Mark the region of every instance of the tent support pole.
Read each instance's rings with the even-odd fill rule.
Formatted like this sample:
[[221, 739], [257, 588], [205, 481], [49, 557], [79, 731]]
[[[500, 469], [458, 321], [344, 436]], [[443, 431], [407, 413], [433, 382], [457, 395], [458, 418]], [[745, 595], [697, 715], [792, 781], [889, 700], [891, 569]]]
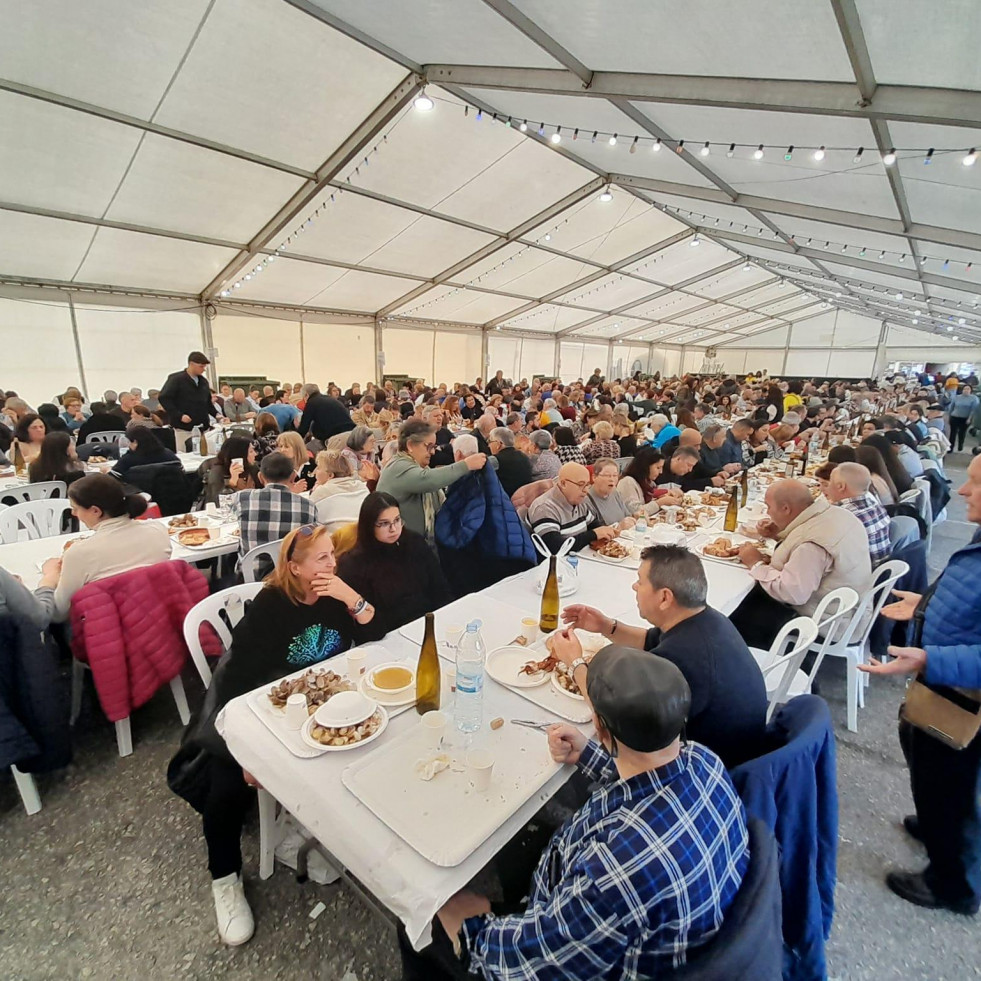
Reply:
[[213, 390], [217, 390], [218, 369], [216, 364], [217, 352], [214, 345], [211, 321], [208, 315], [208, 308], [215, 309], [209, 304], [203, 303], [199, 308], [199, 314], [201, 326], [202, 348], [209, 358], [211, 362], [208, 367], [209, 381]]
[[82, 392], [88, 396], [91, 402], [91, 395], [88, 391], [83, 362], [76, 316], [75, 308], [71, 293], [67, 293], [68, 301], [68, 306], [75, 350], [77, 363], [80, 379], [80, 385]]

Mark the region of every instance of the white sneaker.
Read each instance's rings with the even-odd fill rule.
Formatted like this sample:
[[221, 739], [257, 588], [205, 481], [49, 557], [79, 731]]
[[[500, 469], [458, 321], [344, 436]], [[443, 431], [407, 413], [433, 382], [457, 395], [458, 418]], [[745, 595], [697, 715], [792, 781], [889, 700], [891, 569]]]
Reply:
[[212, 887], [220, 939], [227, 945], [234, 946], [245, 944], [254, 934], [254, 921], [252, 912], [244, 893], [244, 888], [240, 874], [232, 874], [212, 882]]

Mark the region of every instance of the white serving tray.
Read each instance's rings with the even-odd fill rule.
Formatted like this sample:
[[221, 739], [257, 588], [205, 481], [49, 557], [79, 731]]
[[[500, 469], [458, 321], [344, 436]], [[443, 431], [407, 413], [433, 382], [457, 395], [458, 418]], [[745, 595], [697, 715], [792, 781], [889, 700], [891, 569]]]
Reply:
[[[469, 594], [435, 611], [435, 632], [438, 650], [441, 656], [448, 659], [448, 652], [444, 643], [446, 627], [457, 626], [465, 629], [467, 623], [475, 618], [482, 621], [481, 634], [487, 650], [507, 645], [521, 633], [521, 619], [526, 616], [537, 615], [540, 603], [529, 595], [529, 609], [524, 611], [478, 594]], [[399, 632], [407, 639], [421, 648], [424, 635], [425, 621], [423, 617], [399, 627]]]
[[457, 763], [426, 782], [415, 774], [416, 760], [433, 756], [419, 726], [393, 740], [389, 740], [350, 763], [342, 772], [342, 780], [347, 789], [415, 851], [437, 866], [450, 867], [460, 864], [547, 783], [561, 767], [550, 758], [545, 733], [507, 723], [498, 730], [486, 730], [486, 741], [479, 747], [491, 751], [495, 760], [491, 783], [486, 792], [476, 792], [470, 783], [462, 749], [448, 752]]

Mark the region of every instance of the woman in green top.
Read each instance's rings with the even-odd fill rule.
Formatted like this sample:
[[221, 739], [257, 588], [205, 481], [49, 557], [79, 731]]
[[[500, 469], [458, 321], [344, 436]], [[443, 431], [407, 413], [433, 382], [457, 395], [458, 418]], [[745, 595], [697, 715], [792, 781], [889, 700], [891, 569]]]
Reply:
[[188, 801], [202, 816], [220, 939], [233, 947], [250, 940], [254, 928], [253, 917], [242, 887], [240, 838], [244, 818], [252, 799], [251, 778], [233, 758], [213, 725], [217, 714], [231, 699], [348, 650], [362, 626], [372, 622], [375, 608], [338, 576], [331, 537], [323, 525], [305, 525], [285, 536], [276, 566], [232, 633], [231, 647], [218, 664], [201, 711], [186, 730], [181, 747], [168, 768], [168, 783], [173, 791]]
[[435, 517], [444, 499], [443, 490], [470, 471], [484, 468], [487, 459], [484, 453], [476, 453], [450, 465], [432, 469], [429, 462], [437, 446], [435, 428], [417, 419], [409, 419], [401, 427], [398, 440], [398, 454], [382, 469], [377, 486], [377, 491], [390, 494], [398, 503], [404, 526], [408, 529], [424, 536], [430, 545], [434, 544]]

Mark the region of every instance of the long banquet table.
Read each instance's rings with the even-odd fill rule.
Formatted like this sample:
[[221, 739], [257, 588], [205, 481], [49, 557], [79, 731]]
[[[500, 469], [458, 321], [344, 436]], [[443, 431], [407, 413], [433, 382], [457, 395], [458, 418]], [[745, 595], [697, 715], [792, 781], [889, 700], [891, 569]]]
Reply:
[[[403, 922], [410, 941], [419, 948], [428, 942], [430, 923], [436, 911], [451, 895], [465, 886], [565, 783], [575, 768], [559, 767], [546, 784], [506, 820], [458, 866], [441, 868], [419, 855], [351, 793], [341, 781], [347, 764], [406, 735], [419, 721], [412, 709], [391, 719], [387, 730], [373, 747], [303, 760], [291, 754], [249, 707], [246, 694], [229, 702], [219, 720], [219, 727], [233, 755], [287, 811], [299, 820], [373, 897]], [[562, 601], [564, 605], [585, 602], [627, 622], [641, 624], [631, 588], [637, 571], [598, 561], [581, 561], [578, 592]], [[518, 635], [521, 617], [538, 615], [540, 600], [534, 585], [542, 573], [539, 567], [505, 580], [455, 603], [461, 624], [492, 604], [496, 614], [501, 603], [512, 611], [513, 636]], [[752, 587], [752, 580], [742, 568], [705, 560], [710, 603], [725, 614], [731, 612]], [[552, 721], [546, 711], [488, 677], [484, 686], [484, 724], [496, 717]], [[368, 667], [389, 660], [415, 660], [419, 647], [396, 630], [377, 643], [368, 645]], [[546, 735], [533, 730], [526, 730], [529, 746], [547, 754]], [[494, 766], [506, 768], [507, 759], [498, 759]], [[344, 673], [343, 657], [337, 670]]]

